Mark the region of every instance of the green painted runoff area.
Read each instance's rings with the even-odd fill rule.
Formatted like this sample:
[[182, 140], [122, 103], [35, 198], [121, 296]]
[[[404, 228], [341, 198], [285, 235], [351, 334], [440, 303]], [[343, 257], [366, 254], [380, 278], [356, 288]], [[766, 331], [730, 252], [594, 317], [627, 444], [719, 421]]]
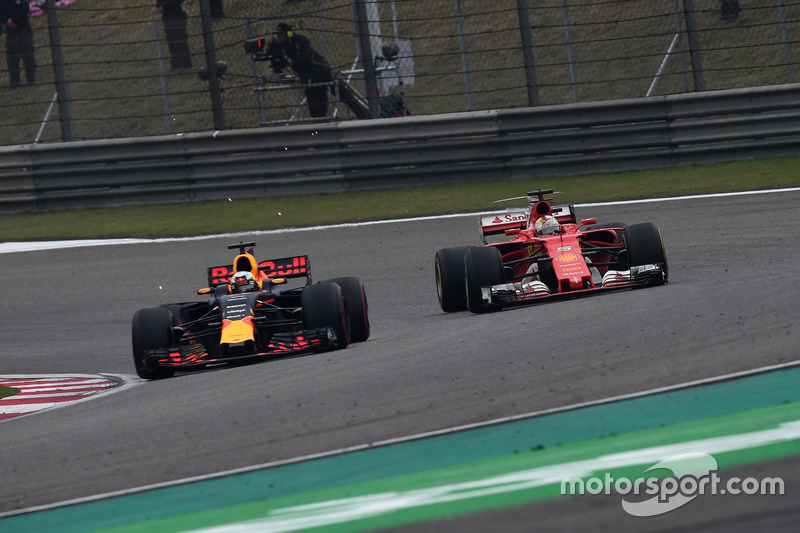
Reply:
[[0, 385], [0, 399], [18, 394], [20, 391], [19, 389]]
[[237, 531], [295, 531], [356, 532], [562, 496], [560, 481], [566, 477], [585, 477], [611, 471], [615, 477], [639, 478], [648, 467], [674, 455], [691, 452], [712, 454], [721, 468], [800, 453], [800, 366], [727, 381], [593, 406], [266, 469], [1, 519], [2, 532], [43, 531], [93, 531], [120, 532], [185, 531], [237, 524]]

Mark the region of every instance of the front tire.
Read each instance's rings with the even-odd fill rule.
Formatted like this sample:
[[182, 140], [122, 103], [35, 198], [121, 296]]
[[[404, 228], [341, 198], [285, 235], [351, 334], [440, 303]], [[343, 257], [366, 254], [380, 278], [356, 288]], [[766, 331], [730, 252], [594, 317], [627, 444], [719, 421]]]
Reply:
[[303, 289], [301, 301], [304, 328], [309, 329], [334, 327], [337, 336], [336, 349], [346, 348], [350, 342], [351, 330], [350, 320], [345, 307], [345, 303], [340, 286], [332, 281], [325, 281], [317, 284], [308, 286]]
[[455, 312], [462, 311], [467, 309], [465, 286], [465, 279], [464, 258], [469, 246], [461, 246], [440, 249], [435, 254], [435, 269], [437, 294], [440, 307], [445, 312]]
[[627, 251], [629, 267], [651, 264], [663, 264], [664, 282], [668, 280], [668, 266], [667, 259], [660, 230], [653, 223], [642, 223], [625, 227], [623, 236]]
[[153, 368], [146, 366], [144, 350], [155, 349], [166, 349], [174, 343], [172, 328], [172, 314], [168, 309], [161, 307], [138, 310], [133, 316], [132, 325], [132, 341], [134, 365], [138, 376], [143, 379], [160, 379], [174, 376], [174, 369], [164, 368]]
[[351, 328], [350, 342], [352, 343], [365, 341], [369, 338], [371, 331], [368, 313], [368, 308], [367, 299], [364, 286], [358, 277], [342, 277], [329, 280], [334, 282], [340, 286], [346, 305], [347, 312], [349, 316]]
[[496, 247], [474, 247], [467, 250], [464, 260], [465, 264], [465, 277], [467, 308], [474, 313], [481, 313], [493, 310], [492, 306], [484, 306], [481, 287], [501, 284], [505, 281], [501, 254]]

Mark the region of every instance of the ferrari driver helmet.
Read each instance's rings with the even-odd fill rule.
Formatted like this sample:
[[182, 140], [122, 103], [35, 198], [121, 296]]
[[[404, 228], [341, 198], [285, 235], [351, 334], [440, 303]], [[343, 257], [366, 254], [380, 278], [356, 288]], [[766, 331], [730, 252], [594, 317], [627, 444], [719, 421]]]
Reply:
[[257, 284], [251, 272], [247, 271], [238, 271], [230, 278], [231, 292], [235, 294], [240, 293], [253, 292], [257, 290]]
[[536, 235], [551, 235], [557, 232], [559, 224], [555, 217], [550, 215], [546, 215], [538, 218], [535, 223], [534, 227]]

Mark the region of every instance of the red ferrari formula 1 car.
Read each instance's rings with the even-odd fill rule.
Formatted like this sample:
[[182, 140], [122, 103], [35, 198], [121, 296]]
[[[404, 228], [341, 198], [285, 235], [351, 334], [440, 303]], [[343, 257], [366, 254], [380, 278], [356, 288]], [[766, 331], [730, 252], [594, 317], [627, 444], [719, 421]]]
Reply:
[[[505, 212], [480, 218], [481, 237], [485, 246], [464, 246], [439, 249], [435, 256], [435, 273], [439, 303], [444, 312], [453, 312], [468, 309], [475, 314], [515, 305], [528, 304], [558, 298], [568, 298], [611, 290], [665, 284], [668, 279], [668, 265], [660, 230], [651, 223], [628, 225], [617, 222], [598, 224], [595, 218], [577, 221], [573, 205], [555, 206], [546, 198], [553, 190], [539, 190], [527, 193], [528, 208], [523, 211]], [[488, 243], [487, 236], [508, 235], [510, 240]]]
[[[132, 319], [132, 339], [134, 363], [137, 374], [145, 380], [169, 377], [179, 370], [256, 358], [345, 348], [351, 342], [365, 341], [370, 335], [367, 301], [363, 284], [357, 277], [343, 277], [312, 284], [309, 258], [305, 255], [257, 262], [253, 254], [254, 242], [241, 242], [227, 247], [240, 250], [232, 264], [208, 268], [208, 287], [199, 289], [197, 293], [208, 297], [202, 301], [164, 304], [158, 307], [138, 310]], [[287, 282], [293, 278], [304, 278], [305, 284], [290, 287]]]

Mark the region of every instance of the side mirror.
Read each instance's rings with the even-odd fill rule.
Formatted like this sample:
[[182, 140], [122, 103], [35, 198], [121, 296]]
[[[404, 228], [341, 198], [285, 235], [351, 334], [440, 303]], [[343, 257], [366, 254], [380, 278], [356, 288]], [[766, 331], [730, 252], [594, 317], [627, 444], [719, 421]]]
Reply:
[[583, 226], [592, 224], [596, 224], [597, 222], [596, 218], [591, 218], [587, 219], [582, 219], [580, 225]]

